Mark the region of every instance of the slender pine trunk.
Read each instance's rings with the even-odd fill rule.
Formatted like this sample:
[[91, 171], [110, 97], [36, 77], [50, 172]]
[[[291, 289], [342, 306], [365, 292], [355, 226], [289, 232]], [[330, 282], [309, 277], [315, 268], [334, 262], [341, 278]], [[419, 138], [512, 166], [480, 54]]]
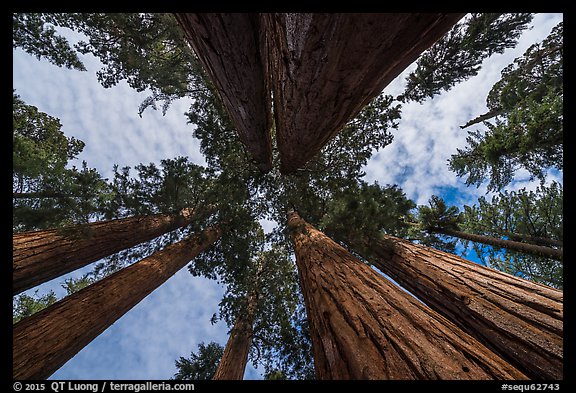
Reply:
[[563, 293], [551, 287], [535, 283], [476, 264], [454, 255], [383, 234], [382, 237], [357, 241], [346, 241], [354, 250], [430, 307], [450, 320], [531, 378], [542, 379], [562, 379], [563, 351]]
[[13, 192], [13, 199], [36, 199], [51, 198], [60, 199], [77, 197], [77, 195], [71, 195], [63, 193], [42, 191], [40, 192]]
[[504, 112], [500, 109], [494, 109], [473, 119], [469, 121], [464, 125], [459, 128], [464, 129], [473, 125], [476, 124], [480, 123], [495, 117], [503, 113]]
[[507, 237], [511, 240], [515, 241], [528, 243], [540, 246], [552, 247], [557, 248], [563, 248], [563, 241], [559, 240], [542, 237], [528, 235], [528, 234], [517, 233], [513, 233], [506, 231], [499, 231], [500, 234]]
[[561, 261], [563, 260], [563, 248], [558, 249], [534, 244], [520, 242], [512, 240], [502, 239], [487, 236], [449, 229], [432, 228], [431, 231], [462, 239], [498, 247], [513, 251]]
[[84, 347], [201, 252], [212, 245], [223, 234], [219, 226], [215, 226], [166, 248], [87, 287], [65, 298], [37, 313], [13, 325], [13, 379], [46, 379], [62, 366]]
[[175, 229], [190, 224], [194, 215], [190, 209], [184, 209], [178, 214], [171, 215], [165, 214], [103, 221], [71, 227], [18, 233], [13, 235], [13, 295], [75, 270], [112, 254], [150, 240]]
[[319, 379], [523, 379], [527, 377], [441, 315], [428, 308], [356, 258], [352, 254], [292, 212], [287, 219], [294, 245], [302, 290], [304, 296], [313, 346], [316, 374]]

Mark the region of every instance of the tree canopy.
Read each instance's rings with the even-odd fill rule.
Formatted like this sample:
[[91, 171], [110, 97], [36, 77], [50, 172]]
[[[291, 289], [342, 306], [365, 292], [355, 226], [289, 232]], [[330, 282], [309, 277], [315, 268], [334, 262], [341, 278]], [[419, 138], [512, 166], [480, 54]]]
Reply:
[[[478, 130], [469, 132], [467, 139], [468, 145], [465, 149], [457, 149], [457, 154], [453, 154], [449, 163], [450, 168], [459, 176], [467, 176], [466, 185], [479, 185], [488, 179], [488, 190], [493, 191], [501, 189], [512, 181], [515, 173], [520, 169], [526, 169], [532, 178], [537, 178], [543, 182], [549, 169], [563, 170], [563, 23], [556, 26], [545, 40], [529, 47], [523, 55], [503, 70], [501, 79], [491, 89], [487, 98], [488, 114], [480, 117], [488, 128], [486, 132]], [[465, 126], [467, 127], [475, 123], [474, 119]], [[486, 121], [490, 118], [494, 118], [493, 122]]]
[[[478, 74], [484, 60], [515, 45], [532, 20], [533, 14], [472, 13], [418, 59], [416, 69], [407, 76], [405, 90], [398, 98], [384, 92], [372, 100], [304, 166], [291, 175], [280, 174], [278, 149], [272, 149], [273, 170], [263, 175], [242, 143], [216, 92], [171, 13], [91, 13], [45, 14], [13, 14], [14, 46], [61, 67], [84, 71], [80, 55], [93, 54], [104, 64], [96, 75], [102, 87], [112, 87], [124, 79], [133, 89], [151, 94], [140, 106], [139, 113], [161, 101], [164, 114], [172, 101], [186, 96], [192, 100], [185, 117], [205, 159], [205, 166], [192, 162], [189, 157], [170, 157], [132, 167], [114, 165], [112, 179], [104, 179], [84, 161], [81, 170], [68, 164], [83, 151], [84, 142], [62, 134], [60, 121], [23, 101], [13, 92], [13, 232], [18, 232], [112, 219], [194, 210], [196, 221], [151, 241], [110, 256], [95, 265], [92, 272], [62, 284], [69, 294], [215, 223], [226, 229], [224, 235], [187, 267], [191, 275], [216, 280], [225, 290], [210, 323], [225, 324], [229, 331], [246, 309], [246, 299], [253, 293], [258, 293], [249, 361], [256, 367], [262, 365], [267, 379], [313, 379], [314, 373], [310, 335], [292, 243], [286, 226], [286, 213], [294, 209], [308, 222], [338, 242], [388, 234], [445, 251], [469, 256], [499, 270], [562, 289], [562, 263], [457, 239], [434, 230], [447, 229], [562, 248], [563, 232], [563, 187], [559, 182], [545, 183], [547, 170], [563, 171], [563, 29], [560, 23], [543, 42], [532, 46], [504, 70], [486, 99], [488, 112], [467, 123], [467, 127], [484, 120], [487, 131], [470, 131], [465, 149], [458, 149], [447, 165], [458, 177], [467, 176], [466, 186], [486, 184], [493, 198], [479, 197], [477, 205], [451, 206], [439, 196], [432, 196], [428, 206], [417, 206], [398, 185], [365, 181], [365, 167], [375, 153], [393, 143], [395, 132], [402, 132], [402, 106], [409, 101], [423, 102]], [[175, 361], [175, 380], [212, 379], [224, 351], [223, 343], [199, 343], [197, 352]], [[14, 322], [56, 301], [54, 293], [21, 296], [14, 301]], [[542, 182], [536, 189], [505, 190], [521, 167]], [[80, 41], [72, 46], [59, 32], [64, 27], [83, 35]], [[278, 225], [269, 234], [261, 227], [265, 219]]]

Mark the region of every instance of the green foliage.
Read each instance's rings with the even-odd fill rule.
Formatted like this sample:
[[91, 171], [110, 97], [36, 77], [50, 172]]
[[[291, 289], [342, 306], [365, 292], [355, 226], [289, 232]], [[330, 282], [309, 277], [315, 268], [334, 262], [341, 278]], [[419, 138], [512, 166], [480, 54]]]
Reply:
[[444, 230], [458, 230], [462, 220], [462, 215], [457, 207], [453, 206], [447, 206], [444, 200], [440, 196], [433, 195], [429, 200], [429, 206], [418, 206], [417, 219], [418, 226], [417, 230], [412, 232], [415, 237], [423, 244], [450, 253], [455, 253], [457, 240], [446, 236], [438, 232]]
[[532, 45], [523, 55], [502, 71], [502, 78], [492, 88], [487, 98], [487, 104], [495, 119], [494, 123], [486, 122], [487, 132], [470, 131], [467, 140], [468, 146], [450, 157], [449, 166], [458, 176], [467, 176], [466, 184], [478, 186], [489, 178], [488, 191], [500, 190], [512, 181], [514, 174], [520, 169], [527, 169], [532, 179], [538, 178], [542, 183], [545, 179], [547, 170], [551, 168], [563, 170], [563, 26], [561, 22], [542, 43]]
[[22, 13], [13, 13], [13, 48], [20, 48], [26, 52], [37, 57], [39, 59], [44, 58], [55, 65], [83, 71], [87, 71], [74, 48], [72, 48], [66, 38], [57, 34], [54, 26], [60, 26], [60, 14]]
[[[468, 232], [526, 242], [551, 246], [549, 239], [561, 245], [563, 238], [563, 186], [555, 181], [548, 186], [542, 185], [533, 191], [522, 189], [515, 191], [504, 191], [492, 197], [491, 202], [483, 197], [479, 198], [477, 205], [465, 206], [462, 218], [462, 229]], [[478, 246], [474, 248], [481, 259], [486, 260], [489, 265], [503, 271], [556, 287], [563, 288], [563, 266], [561, 262], [540, 257], [526, 255], [505, 250], [496, 250], [486, 247]]]
[[25, 294], [18, 295], [13, 301], [13, 324], [49, 306], [57, 301], [56, 294], [52, 291], [49, 292], [42, 296], [38, 295], [38, 289], [32, 296]]
[[187, 157], [177, 157], [173, 159], [162, 159], [159, 166], [154, 163], [137, 165], [134, 169], [138, 172], [133, 178], [130, 173], [130, 167], [125, 167], [121, 169], [114, 167], [114, 178], [111, 185], [114, 197], [110, 202], [108, 209], [108, 218], [163, 213], [176, 213], [185, 208], [199, 208], [207, 202], [204, 196], [209, 185], [208, 175], [206, 169], [190, 162]]
[[83, 289], [87, 287], [95, 282], [99, 279], [94, 273], [88, 273], [78, 278], [67, 278], [61, 286], [65, 289], [68, 296]]
[[544, 97], [553, 92], [561, 95], [563, 90], [563, 23], [561, 22], [555, 27], [547, 38], [540, 43], [533, 44], [526, 50], [524, 54], [502, 70], [500, 80], [494, 84], [487, 97], [486, 101], [488, 109], [508, 112], [522, 105], [526, 101], [540, 102]]
[[88, 167], [86, 162], [82, 162], [82, 168], [67, 167], [69, 160], [74, 159], [84, 149], [84, 143], [74, 138], [67, 138], [61, 130], [60, 120], [40, 111], [35, 107], [24, 103], [17, 94], [13, 94], [13, 231], [20, 231], [42, 229], [89, 222], [93, 218], [99, 216], [104, 205], [110, 196], [107, 184], [96, 170]]
[[264, 380], [286, 380], [287, 378], [285, 374], [281, 371], [277, 370], [272, 370], [264, 375]]
[[426, 230], [430, 228], [444, 230], [444, 229], [455, 230], [459, 230], [459, 225], [462, 221], [462, 217], [459, 212], [458, 208], [454, 206], [447, 206], [442, 198], [434, 195], [429, 200], [429, 206], [419, 206], [418, 211], [418, 220], [423, 229]]
[[364, 182], [359, 182], [357, 186], [339, 190], [327, 204], [326, 213], [320, 221], [319, 226], [326, 234], [337, 239], [343, 239], [359, 240], [366, 237], [370, 237], [382, 232], [396, 236], [405, 237], [408, 232], [407, 218], [411, 216], [411, 211], [416, 205], [407, 198], [403, 191], [395, 185], [382, 187], [377, 183], [370, 185]]
[[191, 352], [190, 358], [181, 357], [175, 361], [175, 365], [178, 371], [174, 376], [173, 380], [211, 380], [215, 374], [219, 363], [224, 351], [224, 347], [217, 343], [211, 342], [206, 345], [202, 341], [198, 346], [198, 353]]
[[479, 72], [483, 60], [496, 53], [503, 53], [505, 49], [515, 47], [520, 35], [525, 30], [532, 19], [533, 15], [529, 13], [472, 13], [463, 21], [455, 26], [441, 39], [419, 57], [416, 70], [409, 74], [405, 91], [397, 98], [404, 102], [413, 100], [421, 103], [425, 100], [448, 90], [457, 84], [470, 78]]
[[137, 91], [151, 90], [153, 94], [140, 106], [140, 115], [148, 106], [156, 110], [155, 101], [163, 100], [163, 114], [173, 100], [188, 95], [193, 91], [201, 73], [201, 67], [185, 39], [182, 31], [171, 13], [94, 13], [92, 14], [77, 14], [73, 16], [77, 30], [88, 37], [88, 41], [82, 41], [76, 46], [79, 52], [85, 54], [89, 53], [99, 58], [105, 66], [97, 72], [98, 81], [105, 87], [111, 87], [124, 80]]
[[62, 131], [60, 120], [40, 111], [34, 106], [26, 104], [17, 94], [13, 93], [13, 190], [23, 192], [28, 188], [33, 186], [28, 184], [40, 181], [42, 176], [49, 172], [61, 174], [69, 160], [75, 158], [84, 149], [84, 143], [74, 138], [67, 138]]
[[313, 177], [322, 177], [326, 182], [335, 181], [345, 178], [355, 179], [363, 176], [362, 168], [373, 154], [393, 142], [393, 136], [389, 129], [397, 129], [401, 115], [400, 104], [396, 104], [392, 96], [383, 94], [374, 98], [369, 104], [364, 107], [356, 117], [350, 120], [342, 130], [337, 134], [322, 148], [321, 152], [302, 168], [299, 172], [311, 172]]
[[[86, 70], [77, 54], [91, 54], [98, 58], [105, 66], [96, 73], [99, 81], [104, 87], [112, 87], [124, 80], [137, 91], [149, 90], [152, 94], [141, 105], [139, 109], [140, 116], [147, 107], [157, 109], [156, 102], [163, 101], [162, 110], [164, 114], [174, 100], [188, 95], [196, 89], [196, 84], [201, 82], [201, 67], [172, 14], [166, 13], [63, 13], [59, 14], [43, 13], [27, 14], [13, 14], [14, 35], [13, 46], [18, 47], [39, 58], [43, 57], [55, 65]], [[72, 47], [65, 38], [57, 34], [55, 27], [68, 28], [83, 35], [86, 40], [81, 40]]]

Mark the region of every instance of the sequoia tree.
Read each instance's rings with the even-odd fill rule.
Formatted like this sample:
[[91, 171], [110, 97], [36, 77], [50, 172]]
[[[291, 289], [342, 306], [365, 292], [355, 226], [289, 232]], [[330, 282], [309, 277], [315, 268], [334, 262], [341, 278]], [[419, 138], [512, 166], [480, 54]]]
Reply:
[[345, 249], [306, 222], [295, 211], [288, 215], [288, 224], [294, 244], [301, 285], [303, 290], [312, 338], [317, 377], [321, 379], [526, 379], [525, 375], [499, 357], [475, 339], [459, 329], [450, 321], [425, 306], [387, 280], [371, 268], [354, 257]]
[[215, 380], [242, 380], [244, 375], [250, 349], [253, 337], [253, 327], [259, 294], [257, 290], [253, 290], [248, 295], [245, 305], [238, 314], [238, 316], [230, 333], [228, 341], [213, 378]]
[[196, 235], [174, 244], [81, 290], [20, 321], [13, 326], [13, 379], [46, 379], [84, 347], [148, 295], [167, 280], [197, 255], [210, 246], [223, 234], [222, 227], [214, 226], [207, 229]]
[[65, 274], [120, 251], [150, 240], [175, 229], [190, 224], [194, 216], [191, 210], [184, 209], [177, 215], [162, 214], [147, 216], [139, 216], [122, 219], [101, 221], [78, 226], [13, 234], [13, 295]]
[[563, 295], [561, 291], [500, 272], [466, 260], [455, 255], [417, 244], [388, 235], [381, 235], [349, 242], [355, 251], [359, 252], [371, 263], [431, 308], [451, 321], [530, 377], [538, 379], [563, 379]]

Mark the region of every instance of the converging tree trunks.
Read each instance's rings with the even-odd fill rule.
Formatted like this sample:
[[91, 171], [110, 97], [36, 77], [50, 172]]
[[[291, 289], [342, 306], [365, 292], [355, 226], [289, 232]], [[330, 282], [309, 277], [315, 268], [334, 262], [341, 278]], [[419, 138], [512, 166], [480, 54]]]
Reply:
[[295, 211], [288, 216], [288, 225], [291, 230], [299, 273], [307, 311], [313, 348], [316, 373], [319, 379], [527, 379], [525, 375], [444, 317], [425, 306], [390, 282], [370, 267], [357, 259], [345, 249], [303, 220]]
[[269, 172], [272, 167], [272, 152], [270, 131], [271, 125], [271, 101], [268, 81], [266, 39], [260, 25], [260, 18], [258, 14], [228, 13], [210, 13], [192, 14], [177, 13], [175, 16], [217, 90], [242, 142], [256, 161], [261, 172]]
[[13, 295], [17, 295], [23, 291], [80, 268], [107, 256], [149, 240], [153, 239], [163, 234], [191, 223], [194, 217], [193, 210], [184, 208], [179, 214], [168, 215], [164, 214], [103, 221], [72, 227], [18, 233], [13, 235]]
[[218, 226], [209, 228], [194, 236], [168, 246], [164, 249], [89, 286], [69, 296], [41, 311], [15, 324], [13, 328], [13, 379], [46, 379], [51, 375], [100, 334], [183, 267], [201, 252], [212, 245], [222, 234], [222, 230]]
[[441, 314], [532, 378], [558, 380], [563, 378], [563, 292], [558, 290], [473, 263], [455, 255], [387, 235], [381, 237], [347, 242], [353, 249], [359, 252], [370, 262], [436, 311]]

